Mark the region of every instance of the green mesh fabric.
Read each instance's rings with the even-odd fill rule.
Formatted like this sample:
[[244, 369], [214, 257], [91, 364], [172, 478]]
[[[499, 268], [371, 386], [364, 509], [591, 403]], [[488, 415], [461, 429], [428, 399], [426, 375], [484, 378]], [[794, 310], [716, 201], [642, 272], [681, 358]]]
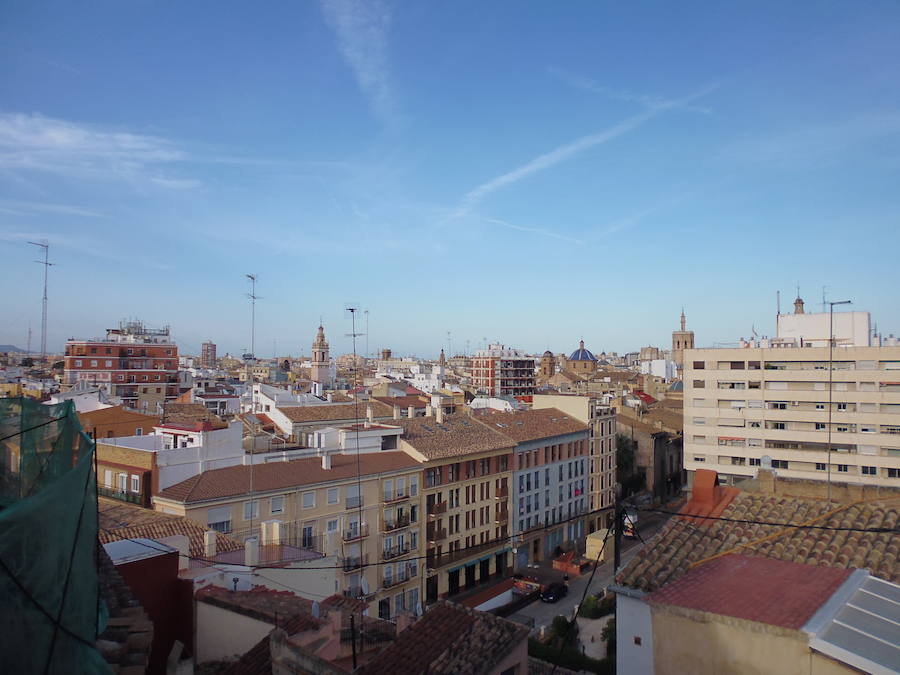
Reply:
[[0, 594], [0, 673], [91, 673], [110, 672], [94, 645], [98, 631], [99, 603], [97, 565], [97, 500], [93, 458], [94, 444], [82, 431], [72, 401], [56, 405], [43, 405], [29, 398], [0, 399]]

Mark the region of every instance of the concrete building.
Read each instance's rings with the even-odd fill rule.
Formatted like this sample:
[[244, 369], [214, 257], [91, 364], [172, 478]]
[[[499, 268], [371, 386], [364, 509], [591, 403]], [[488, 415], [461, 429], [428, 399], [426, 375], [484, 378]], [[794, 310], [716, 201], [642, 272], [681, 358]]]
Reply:
[[671, 358], [676, 364], [679, 370], [683, 367], [684, 359], [684, 350], [690, 349], [694, 349], [694, 332], [686, 330], [686, 320], [683, 308], [680, 318], [680, 330], [672, 332], [672, 343]]
[[533, 409], [555, 408], [568, 414], [580, 422], [589, 426], [591, 431], [590, 436], [588, 480], [589, 501], [588, 506], [587, 531], [592, 532], [606, 527], [610, 524], [615, 498], [616, 472], [616, 444], [617, 423], [616, 409], [604, 403], [603, 398], [580, 395], [549, 395], [535, 395], [533, 402]]
[[477, 392], [493, 396], [511, 395], [522, 401], [529, 402], [535, 391], [535, 367], [534, 358], [519, 350], [508, 348], [501, 344], [490, 344], [487, 349], [476, 351], [472, 364], [472, 385]]
[[480, 421], [515, 442], [512, 482], [512, 503], [515, 508], [511, 525], [515, 546], [514, 568], [520, 570], [531, 564], [555, 558], [559, 550], [573, 550], [585, 535], [588, 507], [590, 428], [573, 417], [554, 408], [503, 413], [495, 412], [479, 416]]
[[201, 344], [200, 366], [206, 368], [215, 368], [217, 364], [216, 344], [210, 341], [207, 341]]
[[106, 387], [110, 395], [120, 397], [126, 406], [146, 412], [156, 412], [158, 404], [175, 399], [179, 394], [178, 348], [171, 338], [168, 326], [156, 329], [147, 327], [140, 321], [122, 321], [117, 328], [107, 329], [106, 337], [87, 340], [71, 339], [67, 341], [65, 349], [63, 382], [70, 385], [80, 382]]
[[454, 596], [464, 589], [469, 589], [494, 577], [504, 577], [510, 565], [510, 486], [514, 441], [467, 415], [444, 416], [439, 408], [435, 417], [404, 419], [393, 422], [403, 427], [404, 433], [400, 440], [400, 448], [420, 462], [424, 473], [423, 500], [428, 521], [425, 535], [427, 539], [425, 597], [429, 604], [443, 598]]
[[334, 384], [336, 373], [336, 368], [334, 363], [329, 356], [329, 344], [325, 338], [323, 325], [319, 325], [317, 335], [312, 345], [311, 379], [316, 382], [320, 383], [325, 389], [331, 388]]
[[699, 468], [714, 469], [729, 483], [755, 475], [759, 467], [772, 468], [785, 477], [891, 486], [900, 486], [900, 347], [842, 346], [856, 339], [850, 334], [837, 336], [831, 362], [828, 347], [807, 346], [807, 337], [782, 338], [775, 342], [746, 343], [745, 348], [689, 350], [685, 352], [684, 387], [684, 465], [690, 475]]

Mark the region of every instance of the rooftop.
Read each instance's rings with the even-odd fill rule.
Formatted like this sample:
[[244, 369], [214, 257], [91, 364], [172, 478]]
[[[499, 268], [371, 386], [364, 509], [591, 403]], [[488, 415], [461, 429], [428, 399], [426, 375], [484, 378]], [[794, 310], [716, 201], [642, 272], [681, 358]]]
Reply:
[[513, 448], [514, 444], [510, 439], [470, 416], [464, 414], [446, 415], [440, 425], [434, 417], [395, 420], [393, 423], [404, 428], [403, 440], [428, 459], [439, 459]]
[[185, 503], [190, 503], [250, 494], [252, 470], [252, 492], [265, 492], [346, 479], [356, 477], [358, 468], [366, 476], [418, 467], [419, 463], [405, 452], [383, 452], [346, 455], [331, 454], [332, 469], [323, 469], [321, 457], [310, 457], [281, 462], [272, 462], [252, 466], [242, 465], [210, 470], [164, 489], [159, 493], [159, 497]]
[[[83, 429], [90, 431], [93, 427], [115, 424], [122, 424], [125, 431], [129, 426], [144, 424], [148, 429], [159, 422], [159, 417], [143, 414], [126, 409], [122, 406], [114, 406], [77, 414]], [[130, 435], [124, 433], [121, 435]]]
[[367, 406], [371, 406], [375, 417], [388, 418], [393, 414], [392, 408], [376, 401], [371, 402], [345, 403], [318, 405], [277, 407], [277, 409], [291, 421], [296, 423], [311, 422], [322, 422], [344, 420], [352, 420], [358, 418], [365, 419]]
[[580, 432], [589, 433], [590, 428], [578, 420], [554, 408], [535, 409], [507, 412], [493, 411], [481, 417], [480, 421], [486, 425], [517, 442], [523, 442]]
[[758, 622], [790, 629], [799, 630], [850, 576], [851, 570], [831, 567], [813, 566], [769, 558], [734, 554], [717, 559], [694, 568], [645, 598], [650, 603], [656, 605], [670, 605]]
[[442, 673], [487, 673], [509, 655], [516, 646], [527, 638], [529, 629], [491, 614], [475, 610], [442, 600], [416, 622], [398, 635], [396, 641], [359, 670], [360, 675], [393, 675], [397, 673], [427, 673], [436, 675]]

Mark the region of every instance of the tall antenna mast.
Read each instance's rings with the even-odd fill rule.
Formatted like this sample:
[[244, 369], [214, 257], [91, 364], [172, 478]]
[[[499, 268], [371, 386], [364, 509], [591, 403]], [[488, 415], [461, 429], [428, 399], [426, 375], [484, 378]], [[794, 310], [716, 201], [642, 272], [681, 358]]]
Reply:
[[27, 337], [27, 343], [26, 352], [30, 357], [31, 351], [31, 345], [32, 333], [31, 322], [29, 321]]
[[452, 357], [452, 352], [451, 331], [448, 330], [446, 334], [447, 334], [448, 350], [447, 355], [448, 359], [451, 355]]
[[369, 310], [365, 308], [364, 312], [365, 318], [365, 329], [366, 345], [364, 357], [368, 358], [370, 354], [369, 349]]
[[255, 300], [260, 299], [255, 292], [255, 288], [257, 280], [257, 276], [254, 274], [245, 274], [245, 277], [251, 282], [251, 292], [247, 296], [251, 301], [251, 334], [250, 353], [255, 359]]
[[46, 357], [47, 308], [48, 304], [47, 288], [48, 284], [48, 268], [54, 264], [49, 262], [49, 244], [45, 239], [40, 242], [28, 242], [29, 244], [37, 246], [44, 250], [44, 261], [38, 260], [34, 262], [44, 265], [44, 282], [43, 291], [42, 314], [41, 351], [41, 358], [40, 362], [43, 367]]

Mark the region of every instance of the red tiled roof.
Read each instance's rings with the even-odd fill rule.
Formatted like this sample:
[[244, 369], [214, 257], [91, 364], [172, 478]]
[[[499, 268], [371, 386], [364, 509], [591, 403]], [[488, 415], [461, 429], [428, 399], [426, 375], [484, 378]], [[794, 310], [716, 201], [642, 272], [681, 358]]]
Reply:
[[[409, 455], [399, 451], [360, 454], [358, 461], [356, 455], [332, 454], [332, 469], [323, 469], [321, 457], [302, 458], [283, 462], [272, 462], [252, 466], [253, 492], [266, 492], [276, 490], [286, 490], [300, 486], [311, 485], [355, 477], [359, 468], [363, 475], [376, 475], [381, 473], [417, 467], [419, 463]], [[250, 494], [251, 465], [238, 465], [217, 469], [209, 470], [162, 490], [158, 497], [188, 503], [234, 496]]]
[[375, 417], [386, 418], [392, 417], [392, 409], [376, 401], [369, 402], [324, 404], [324, 405], [288, 406], [276, 408], [291, 421], [296, 423], [313, 422], [323, 422], [349, 420], [356, 419], [357, 415], [364, 420], [367, 413], [367, 406], [371, 406]]
[[373, 397], [373, 399], [392, 407], [397, 406], [404, 410], [411, 406], [418, 409], [425, 408], [428, 404], [416, 395], [404, 395], [406, 396], [388, 397]]
[[573, 417], [553, 408], [505, 412], [496, 412], [481, 419], [485, 425], [517, 442], [523, 442], [542, 439], [579, 432], [590, 432], [589, 427]]
[[851, 574], [851, 569], [806, 565], [768, 558], [732, 554], [701, 565], [646, 597], [647, 602], [658, 605], [670, 605], [743, 619], [796, 630], [801, 628]]

